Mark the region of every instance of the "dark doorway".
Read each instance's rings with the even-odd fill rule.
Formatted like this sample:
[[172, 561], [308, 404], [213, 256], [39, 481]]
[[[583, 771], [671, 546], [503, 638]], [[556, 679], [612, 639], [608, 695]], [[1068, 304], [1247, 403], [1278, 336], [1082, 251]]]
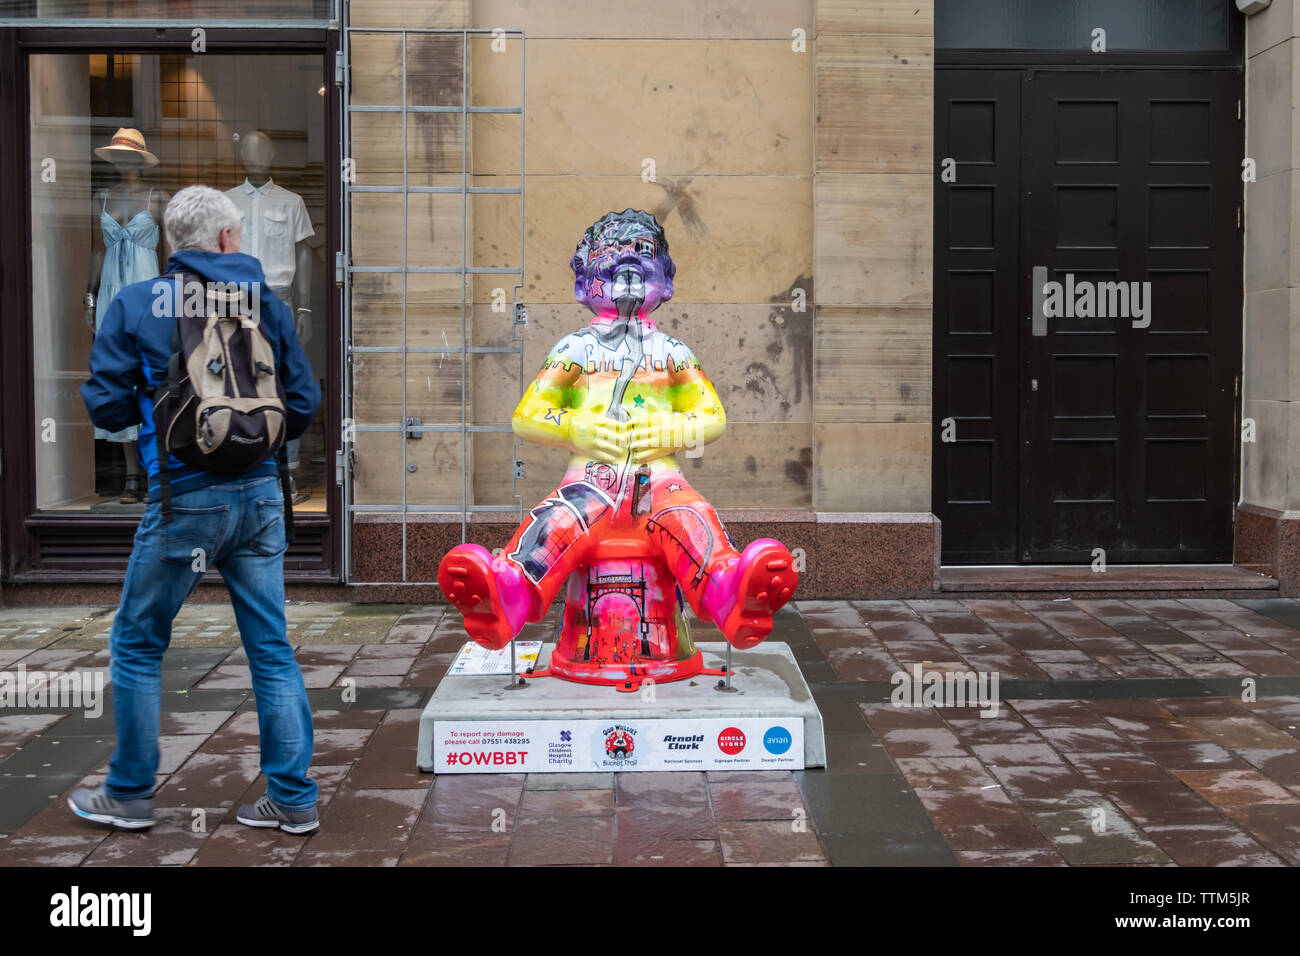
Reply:
[[[933, 501], [942, 523], [945, 564], [1090, 562], [1099, 547], [1113, 563], [1230, 561], [1237, 454], [1237, 396], [1241, 354], [1241, 224], [1243, 132], [1240, 70], [1023, 68], [1011, 69], [943, 69], [937, 70], [934, 439]], [[943, 163], [955, 159], [955, 182], [942, 181]]]

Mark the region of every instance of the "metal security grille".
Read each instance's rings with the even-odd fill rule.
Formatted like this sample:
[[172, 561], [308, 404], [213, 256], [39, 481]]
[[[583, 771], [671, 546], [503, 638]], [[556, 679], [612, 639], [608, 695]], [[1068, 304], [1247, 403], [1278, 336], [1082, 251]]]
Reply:
[[[510, 439], [508, 459], [499, 463], [509, 476], [511, 503], [479, 503], [473, 491], [473, 436], [511, 432], [510, 424], [477, 424], [471, 420], [471, 357], [494, 355], [516, 364], [520, 394], [524, 386], [522, 334], [527, 318], [518, 300], [523, 281], [524, 231], [524, 34], [520, 31], [351, 27], [345, 22], [336, 84], [342, 88], [343, 189], [342, 194], [342, 248], [336, 264], [336, 281], [343, 287], [343, 437], [335, 477], [344, 489], [343, 555], [344, 579], [353, 584], [433, 584], [432, 566], [426, 559], [415, 572], [407, 559], [412, 515], [459, 514], [463, 542], [471, 512], [509, 512], [522, 519], [522, 499], [516, 487], [523, 474], [518, 439]], [[518, 117], [519, 184], [508, 186], [472, 186], [471, 118], [485, 113]], [[518, 197], [518, 252], [516, 262], [502, 266], [474, 266], [471, 229], [471, 196], [486, 194]], [[475, 45], [493, 41], [518, 44], [519, 106], [471, 105], [471, 51]], [[460, 304], [460, 344], [451, 344], [442, 330], [442, 344], [411, 344], [411, 333], [429, 333], [425, 315], [410, 313], [408, 291], [414, 276], [447, 276], [458, 280]], [[412, 201], [426, 196], [431, 211], [438, 197], [460, 197], [459, 262], [453, 249], [445, 261], [415, 260], [411, 253]], [[361, 580], [353, 553], [353, 521], [381, 514], [401, 527], [401, 575], [399, 580]], [[358, 152], [354, 126], [367, 121], [382, 113], [400, 122], [401, 183], [367, 184], [365, 170], [348, 166]], [[400, 338], [378, 344], [358, 340], [353, 298], [365, 276], [383, 276], [400, 288]], [[411, 127], [434, 120], [433, 113], [460, 119], [459, 183], [417, 186], [412, 180], [458, 178], [445, 168], [438, 173], [412, 165]], [[358, 207], [374, 195], [400, 200], [400, 261], [354, 263], [360, 222]], [[412, 103], [409, 53], [414, 45], [426, 51], [433, 47], [459, 53], [459, 103]], [[459, 365], [459, 418], [448, 407], [443, 422], [411, 414], [409, 385], [411, 369], [431, 368], [435, 358], [437, 374], [445, 373], [443, 363]], [[417, 479], [410, 445], [428, 436], [440, 441], [459, 439], [459, 501], [455, 500], [454, 484], [442, 481], [431, 492], [429, 479]], [[354, 69], [376, 70], [375, 62], [356, 59], [358, 45], [377, 42], [400, 45], [400, 86], [393, 88], [397, 63], [380, 66], [391, 101], [355, 103]], [[359, 388], [374, 386], [363, 378], [377, 367], [401, 373], [400, 414], [387, 421], [360, 420], [355, 407]], [[492, 329], [472, 328], [473, 276], [498, 275], [513, 277], [510, 309], [491, 312]], [[357, 502], [358, 467], [384, 470], [386, 491], [392, 488], [390, 469], [400, 468], [400, 493]], [[442, 68], [454, 72], [455, 66], [442, 58]], [[473, 345], [484, 338], [504, 344]], [[395, 205], [388, 210], [396, 225]]]

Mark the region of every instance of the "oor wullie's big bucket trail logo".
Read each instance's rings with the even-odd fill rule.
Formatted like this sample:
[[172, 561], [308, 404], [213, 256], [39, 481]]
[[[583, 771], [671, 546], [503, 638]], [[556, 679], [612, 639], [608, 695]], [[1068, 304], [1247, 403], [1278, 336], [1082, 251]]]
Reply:
[[592, 751], [594, 765], [600, 769], [631, 769], [644, 762], [647, 756], [644, 738], [638, 737], [638, 730], [627, 724], [620, 723], [607, 726], [597, 732], [594, 736]]
[[606, 754], [615, 759], [625, 759], [630, 756], [635, 749], [635, 741], [629, 732], [621, 728], [616, 728], [606, 736]]

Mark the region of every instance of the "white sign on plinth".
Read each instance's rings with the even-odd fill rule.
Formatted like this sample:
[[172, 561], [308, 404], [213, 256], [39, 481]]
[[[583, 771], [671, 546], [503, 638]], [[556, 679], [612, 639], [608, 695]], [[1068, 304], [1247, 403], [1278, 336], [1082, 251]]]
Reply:
[[[447, 676], [464, 676], [505, 675], [510, 673], [510, 647], [491, 651], [471, 641], [464, 644], [447, 672]], [[515, 641], [516, 659], [515, 674], [527, 674], [530, 668], [536, 666], [542, 645], [542, 641]]]
[[734, 718], [618, 718], [590, 719], [434, 721], [434, 771], [438, 773], [500, 773], [719, 770], [795, 770], [804, 768], [803, 718]]

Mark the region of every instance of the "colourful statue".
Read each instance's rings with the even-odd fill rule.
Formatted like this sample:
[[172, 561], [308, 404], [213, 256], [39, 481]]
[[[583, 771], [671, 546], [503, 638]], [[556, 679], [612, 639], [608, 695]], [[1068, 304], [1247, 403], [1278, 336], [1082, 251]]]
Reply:
[[464, 614], [466, 631], [483, 647], [503, 649], [527, 623], [541, 620], [563, 584], [567, 586], [563, 624], [548, 672], [572, 680], [631, 688], [645, 680], [677, 680], [704, 672], [701, 654], [693, 645], [682, 609], [685, 600], [700, 619], [714, 622], [736, 649], [752, 647], [771, 633], [774, 613], [790, 599], [799, 580], [790, 551], [778, 541], [760, 538], [739, 553], [712, 507], [686, 482], [674, 456], [683, 450], [690, 458], [723, 433], [726, 417], [717, 393], [689, 347], [658, 329], [650, 315], [672, 296], [675, 271], [664, 232], [652, 215], [630, 209], [604, 216], [587, 230], [571, 261], [575, 297], [595, 315], [589, 326], [559, 341], [513, 413], [513, 430], [524, 439], [573, 451], [561, 486], [531, 511], [499, 558], [475, 543], [455, 546], [441, 561], [437, 580], [448, 600]]

